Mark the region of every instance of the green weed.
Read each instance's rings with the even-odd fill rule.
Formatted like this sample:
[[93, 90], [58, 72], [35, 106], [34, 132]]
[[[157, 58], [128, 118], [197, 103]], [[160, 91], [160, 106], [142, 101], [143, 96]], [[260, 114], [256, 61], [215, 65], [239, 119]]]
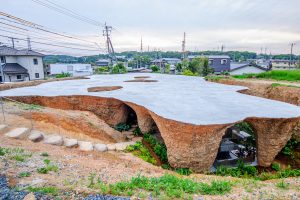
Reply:
[[30, 177], [31, 175], [31, 173], [29, 172], [21, 172], [21, 174], [20, 172], [18, 176], [21, 177]]
[[276, 184], [276, 187], [282, 189], [288, 189], [288, 184], [286, 183], [282, 180]]
[[53, 187], [35, 187], [37, 188], [32, 187], [28, 187], [27, 190], [30, 192], [36, 193], [34, 192], [45, 194], [49, 194], [55, 196], [57, 196], [59, 194], [59, 190], [57, 188]]

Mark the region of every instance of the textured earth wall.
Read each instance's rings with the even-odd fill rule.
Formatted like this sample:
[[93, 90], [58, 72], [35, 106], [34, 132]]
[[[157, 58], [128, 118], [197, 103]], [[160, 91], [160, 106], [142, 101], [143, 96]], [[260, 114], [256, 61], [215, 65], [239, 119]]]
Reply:
[[[139, 127], [144, 132], [150, 131], [155, 122], [159, 129], [167, 148], [169, 162], [172, 167], [179, 168], [190, 168], [196, 172], [200, 172], [208, 170], [212, 165], [216, 157], [221, 140], [227, 128], [234, 124], [204, 125], [195, 125], [172, 120], [161, 117], [141, 106], [128, 102], [123, 102], [119, 100], [111, 98], [94, 97], [88, 96], [67, 96], [51, 97], [28, 96], [24, 97], [13, 97], [15, 100], [30, 104], [36, 104], [49, 107], [67, 110], [80, 110], [93, 112], [96, 115], [110, 125], [115, 125], [121, 122], [126, 122], [128, 115], [128, 105], [136, 112]], [[292, 133], [300, 119], [300, 118], [280, 119], [252, 118], [248, 118], [244, 120], [251, 124], [255, 128], [258, 154], [258, 164], [261, 166], [270, 166], [275, 157], [281, 150], [291, 137]]]

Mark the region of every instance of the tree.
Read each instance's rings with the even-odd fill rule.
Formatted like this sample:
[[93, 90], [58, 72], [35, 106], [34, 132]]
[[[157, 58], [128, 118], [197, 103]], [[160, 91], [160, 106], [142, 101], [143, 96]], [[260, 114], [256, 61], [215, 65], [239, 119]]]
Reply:
[[156, 65], [151, 65], [150, 67], [153, 73], [154, 72], [155, 74], [155, 72], [159, 72], [160, 68]]
[[208, 58], [202, 58], [202, 63], [203, 65], [201, 74], [203, 75], [201, 76], [206, 76], [214, 72], [214, 70], [209, 66], [209, 62]]
[[114, 74], [120, 74], [127, 73], [127, 70], [123, 63], [118, 63], [114, 66], [113, 67], [111, 73]]
[[213, 70], [213, 69], [209, 67], [209, 61], [207, 57], [196, 57], [190, 62], [187, 69], [193, 73], [194, 74], [200, 75], [202, 76], [206, 76], [214, 71]]
[[169, 74], [170, 72], [170, 64], [165, 64], [165, 68], [164, 73], [165, 73]]

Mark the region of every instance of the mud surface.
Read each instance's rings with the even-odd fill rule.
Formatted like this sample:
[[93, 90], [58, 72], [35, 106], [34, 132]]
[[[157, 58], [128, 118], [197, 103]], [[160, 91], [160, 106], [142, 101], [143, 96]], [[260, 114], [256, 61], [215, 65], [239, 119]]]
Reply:
[[124, 88], [120, 86], [106, 86], [108, 87], [102, 86], [104, 87], [96, 87], [88, 88], [88, 92], [98, 92], [107, 91], [111, 91], [116, 90]]

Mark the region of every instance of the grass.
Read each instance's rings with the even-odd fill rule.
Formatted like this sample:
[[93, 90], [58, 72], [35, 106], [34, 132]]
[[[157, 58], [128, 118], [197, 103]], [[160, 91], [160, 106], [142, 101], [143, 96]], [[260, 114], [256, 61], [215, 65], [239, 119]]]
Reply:
[[18, 176], [22, 178], [25, 177], [30, 177], [31, 175], [31, 173], [29, 172], [21, 172], [21, 174], [20, 172]]
[[28, 152], [23, 149], [19, 148], [4, 148], [0, 147], [0, 156], [3, 156], [11, 160], [14, 160], [20, 162], [24, 162], [29, 158], [33, 155], [32, 154]]
[[192, 195], [196, 194], [209, 195], [222, 195], [226, 194], [230, 192], [232, 188], [232, 183], [228, 181], [213, 181], [209, 184], [207, 183], [197, 182], [191, 179], [186, 179], [178, 177], [173, 175], [166, 174], [161, 177], [156, 177], [148, 178], [144, 176], [139, 176], [133, 177], [128, 181], [124, 181], [113, 184], [106, 184], [98, 180], [97, 184], [94, 185], [94, 188], [100, 189], [101, 193], [107, 194], [127, 196], [132, 196], [132, 195], [142, 191], [146, 192], [151, 193], [153, 197], [161, 198], [166, 197], [169, 199], [179, 198], [182, 199], [192, 199]]
[[50, 171], [57, 172], [59, 170], [58, 166], [55, 165], [51, 163], [52, 162], [48, 159], [45, 159], [44, 162], [44, 164], [47, 166], [39, 168], [38, 167], [37, 172], [41, 174], [46, 174]]
[[129, 125], [125, 123], [121, 123], [117, 124], [114, 128], [116, 128], [114, 129], [120, 132], [127, 131], [130, 129], [130, 125]]
[[156, 138], [150, 134], [144, 134], [144, 135], [143, 139], [147, 142], [149, 143], [149, 144], [152, 148], [155, 153], [160, 159], [163, 163], [168, 163], [167, 150], [166, 146], [165, 145], [165, 144], [158, 142]]
[[240, 79], [252, 78], [265, 79], [269, 79], [281, 81], [300, 81], [300, 70], [274, 70], [266, 72], [265, 72], [258, 74], [251, 74], [235, 75], [232, 77]]
[[36, 192], [38, 193], [47, 194], [51, 195], [56, 196], [59, 194], [59, 190], [57, 188], [53, 187], [29, 187], [26, 189], [30, 192], [36, 193]]
[[44, 157], [48, 157], [50, 155], [46, 152], [44, 152], [40, 154], [42, 155], [40, 156]]
[[125, 152], [130, 152], [134, 155], [144, 160], [145, 161], [154, 165], [157, 164], [155, 159], [152, 156], [149, 150], [140, 142], [137, 142], [133, 145], [131, 145], [126, 148]]
[[276, 184], [276, 187], [282, 189], [288, 189], [288, 187], [289, 185], [282, 180]]
[[273, 165], [274, 169], [279, 170], [273, 173], [269, 172], [263, 172], [259, 174], [256, 168], [255, 167], [242, 164], [241, 164], [236, 168], [229, 168], [222, 166], [218, 167], [216, 171], [216, 175], [221, 176], [230, 176], [240, 178], [252, 179], [256, 180], [265, 181], [265, 180], [278, 179], [292, 177], [299, 177], [300, 175], [300, 169], [293, 169], [289, 168], [285, 169], [280, 169], [280, 166]]
[[271, 87], [277, 87], [281, 86], [288, 87], [296, 88], [300, 88], [300, 86], [289, 85], [277, 83], [273, 83], [272, 82]]

